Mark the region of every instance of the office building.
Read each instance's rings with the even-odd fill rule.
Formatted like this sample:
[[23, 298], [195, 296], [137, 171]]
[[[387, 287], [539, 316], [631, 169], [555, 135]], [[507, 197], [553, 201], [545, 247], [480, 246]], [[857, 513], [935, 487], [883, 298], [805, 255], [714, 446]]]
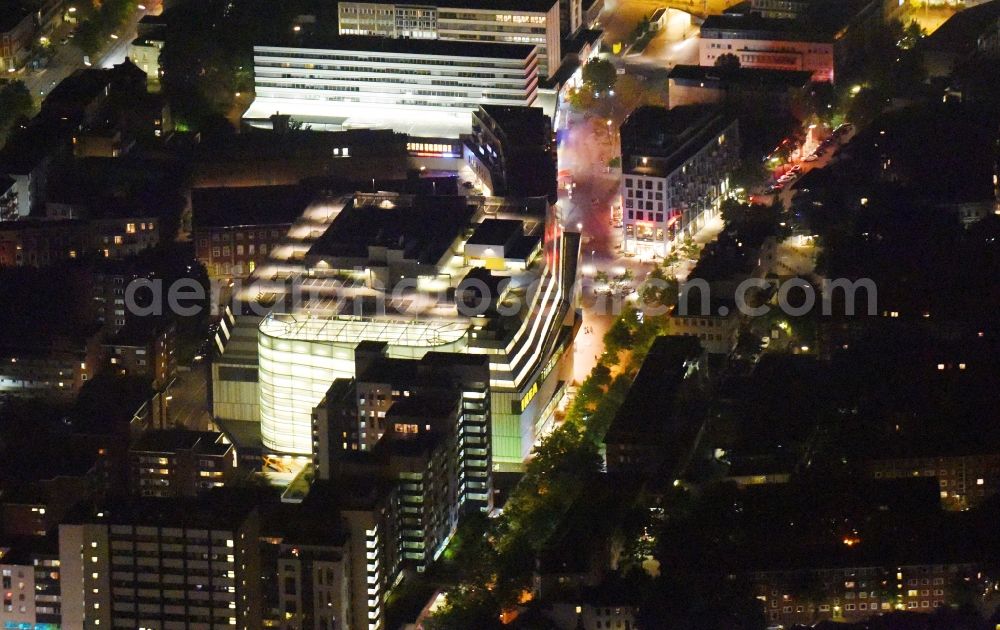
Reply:
[[303, 34], [302, 38], [271, 45], [254, 45], [255, 100], [243, 118], [265, 118], [277, 112], [317, 128], [344, 129], [363, 127], [394, 130], [418, 137], [455, 138], [469, 130], [471, 113], [480, 105], [530, 106], [535, 102], [538, 89], [538, 50], [533, 44], [505, 44], [423, 39], [393, 39], [380, 37], [346, 36], [325, 40]]
[[236, 449], [219, 433], [171, 429], [167, 430], [152, 430], [142, 433], [129, 448], [130, 480], [133, 492], [143, 496], [163, 497], [194, 496], [212, 489], [225, 486], [235, 475], [237, 464]]
[[173, 626], [257, 630], [260, 626], [259, 518], [256, 508], [242, 499], [216, 492], [203, 498], [144, 498], [129, 502], [121, 501], [90, 516], [60, 525], [59, 534], [63, 615], [62, 628], [96, 630], [107, 628], [168, 628]]
[[[287, 252], [276, 252], [268, 266], [258, 268], [254, 283], [244, 288], [240, 298], [255, 301], [262, 295], [274, 304], [290, 305], [289, 283], [300, 283], [293, 308], [267, 315], [257, 326], [258, 354], [252, 357], [245, 344], [228, 344], [217, 362], [219, 375], [213, 381], [217, 417], [260, 422], [264, 446], [278, 453], [310, 455], [313, 449], [311, 415], [335, 379], [355, 377], [355, 348], [360, 341], [386, 341], [388, 357], [418, 359], [429, 352], [485, 354], [489, 357], [493, 469], [519, 469], [537, 439], [546, 433], [569, 376], [572, 342], [577, 324], [575, 282], [578, 264], [579, 235], [564, 233], [546, 200], [519, 201], [487, 207], [462, 197], [425, 197], [388, 193], [358, 194], [341, 205], [325, 204], [307, 212], [326, 210], [328, 224], [319, 239], [301, 241]], [[471, 289], [495, 287], [468, 308], [455, 299]], [[232, 330], [232, 339], [253, 340], [255, 331]], [[402, 302], [391, 297], [397, 288], [407, 296]]]
[[805, 29], [796, 21], [778, 18], [763, 18], [758, 15], [741, 16], [729, 15], [710, 15], [702, 25], [699, 43], [699, 64], [703, 66], [714, 66], [721, 55], [730, 54], [738, 57], [741, 67], [763, 69], [809, 71], [815, 81], [833, 82], [835, 73], [835, 44], [834, 33], [817, 28]]
[[793, 19], [798, 17], [806, 11], [812, 2], [812, 0], [750, 0], [750, 11], [759, 14], [765, 18], [774, 18]]
[[698, 231], [709, 219], [717, 214], [721, 202], [730, 191], [730, 175], [738, 163], [740, 138], [737, 119], [723, 111], [709, 106], [690, 106], [670, 110], [649, 106], [636, 109], [621, 126], [624, 252], [666, 256], [682, 240]]
[[424, 3], [414, 0], [388, 1], [382, 2], [338, 1], [338, 22], [340, 35], [364, 35], [408, 39], [435, 39], [536, 45], [539, 49], [539, 75], [544, 78], [552, 75], [560, 66], [562, 37], [576, 31], [582, 19], [579, 0], [494, 0], [473, 4], [459, 0], [432, 0]]
[[489, 195], [518, 197], [547, 197], [554, 202], [556, 194], [556, 161], [554, 136], [550, 119], [538, 108], [483, 105], [472, 114], [472, 133], [467, 137], [463, 151], [465, 161], [477, 175]]
[[884, 24], [897, 17], [904, 3], [893, 0], [812, 0], [806, 3], [795, 0], [759, 0], [752, 3], [749, 12], [708, 16], [702, 25], [699, 46], [699, 65], [712, 67], [723, 54], [731, 54], [739, 59], [741, 67], [778, 70], [795, 70], [811, 72], [815, 82], [833, 82], [841, 72], [863, 62], [873, 40], [877, 38]]

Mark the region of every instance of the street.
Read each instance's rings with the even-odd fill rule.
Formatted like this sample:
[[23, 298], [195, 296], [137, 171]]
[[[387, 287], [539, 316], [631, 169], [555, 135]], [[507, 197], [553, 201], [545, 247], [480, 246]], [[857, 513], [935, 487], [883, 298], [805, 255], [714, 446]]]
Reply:
[[207, 397], [207, 363], [195, 363], [190, 368], [180, 367], [172, 384], [168, 389], [166, 402], [167, 410], [167, 426], [199, 431], [206, 431], [212, 428], [212, 417], [208, 410]]
[[[22, 80], [38, 103], [60, 82], [78, 69], [85, 67], [83, 53], [71, 38], [65, 45], [60, 42], [72, 33], [76, 25], [64, 23], [49, 35], [54, 52], [46, 67], [36, 71], [26, 69], [15, 73], [14, 77]], [[136, 36], [138, 22], [146, 12], [138, 9], [122, 28], [116, 31], [117, 39], [109, 38], [102, 50], [90, 60], [93, 67], [107, 68], [122, 62], [126, 58], [129, 44]]]

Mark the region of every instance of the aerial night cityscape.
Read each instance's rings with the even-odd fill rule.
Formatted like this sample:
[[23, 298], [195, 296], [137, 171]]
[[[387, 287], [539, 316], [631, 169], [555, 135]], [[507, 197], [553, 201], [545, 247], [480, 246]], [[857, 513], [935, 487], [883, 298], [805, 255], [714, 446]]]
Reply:
[[1000, 0], [0, 0], [0, 630], [1000, 630]]

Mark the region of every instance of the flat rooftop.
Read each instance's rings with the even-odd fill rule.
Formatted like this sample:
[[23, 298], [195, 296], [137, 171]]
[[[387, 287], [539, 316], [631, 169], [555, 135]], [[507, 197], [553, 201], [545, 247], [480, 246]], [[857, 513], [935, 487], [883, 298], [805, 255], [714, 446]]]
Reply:
[[[474, 3], [464, 0], [387, 0], [372, 2], [362, 2], [366, 4], [402, 5], [435, 6], [439, 8], [449, 8], [510, 11], [523, 12], [548, 12], [559, 0], [478, 0]], [[355, 4], [349, 0], [338, 2], [338, 4]]]
[[463, 197], [418, 197], [412, 206], [402, 207], [394, 206], [348, 205], [334, 220], [328, 229], [309, 250], [308, 257], [368, 259], [370, 247], [383, 247], [394, 250], [402, 250], [404, 258], [424, 264], [435, 264], [441, 260], [453, 243], [469, 226], [476, 212], [475, 207], [468, 205]]
[[502, 132], [506, 135], [509, 142], [522, 145], [545, 145], [551, 134], [551, 124], [544, 112], [541, 108], [525, 106], [502, 106], [485, 104], [480, 107], [486, 114], [496, 122]]
[[812, 75], [810, 71], [778, 70], [755, 68], [740, 68], [733, 70], [724, 70], [717, 67], [681, 64], [673, 67], [668, 74], [669, 79], [677, 81], [708, 82], [723, 84], [732, 84], [767, 87], [771, 86], [782, 87], [803, 87], [810, 83]]
[[269, 117], [276, 113], [289, 115], [293, 120], [305, 123], [312, 132], [360, 132], [383, 133], [396, 132], [417, 141], [421, 138], [439, 138], [458, 139], [461, 135], [470, 133], [472, 108], [449, 112], [397, 108], [392, 106], [378, 106], [370, 104], [357, 104], [257, 96], [242, 118], [252, 127], [272, 128]]
[[286, 314], [273, 314], [264, 319], [260, 326], [261, 333], [273, 337], [309, 341], [339, 343], [355, 343], [361, 339], [382, 341], [394, 346], [431, 347], [457, 343], [465, 339], [469, 326], [467, 322], [452, 320], [405, 320], [375, 319], [355, 317], [311, 318]]
[[172, 429], [168, 430], [157, 430], [144, 432], [130, 448], [131, 451], [136, 451], [160, 453], [172, 453], [181, 450], [196, 450], [200, 453], [209, 454], [223, 454], [231, 447], [219, 441], [222, 434], [214, 432], [202, 431], [193, 431], [182, 429]]
[[625, 173], [647, 175], [664, 176], [677, 169], [708, 142], [732, 123], [735, 119], [716, 106], [690, 105], [669, 109], [652, 106], [644, 106], [635, 110], [621, 126], [621, 142], [623, 155], [626, 159], [636, 156], [647, 156], [654, 159], [646, 166], [634, 167], [624, 164]]
[[302, 32], [275, 41], [256, 44], [254, 48], [254, 56], [280, 56], [280, 49], [287, 48], [323, 53], [329, 51], [340, 51], [430, 57], [460, 57], [492, 59], [526, 60], [537, 46], [530, 44], [516, 44], [436, 39], [403, 39], [369, 36], [352, 36]]
[[522, 221], [511, 219], [495, 219], [487, 218], [477, 225], [472, 235], [468, 240], [467, 244], [484, 245], [494, 245], [501, 246], [508, 243], [517, 236], [523, 235], [524, 225]]
[[207, 188], [193, 189], [191, 195], [192, 219], [195, 229], [202, 228], [267, 225], [290, 225], [299, 218], [316, 196], [314, 191], [301, 185]]

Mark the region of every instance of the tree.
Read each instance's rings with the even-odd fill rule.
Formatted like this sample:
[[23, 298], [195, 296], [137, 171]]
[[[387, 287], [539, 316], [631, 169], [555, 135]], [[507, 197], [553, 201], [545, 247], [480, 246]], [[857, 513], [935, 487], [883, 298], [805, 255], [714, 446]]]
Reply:
[[646, 87], [643, 80], [638, 76], [626, 74], [618, 77], [614, 85], [614, 88], [618, 102], [626, 111], [630, 111], [640, 105], [644, 101]]
[[849, 120], [860, 127], [868, 126], [883, 110], [886, 104], [886, 98], [880, 89], [873, 88], [863, 88], [855, 95], [850, 104], [847, 114]]
[[7, 84], [0, 88], [0, 129], [11, 125], [19, 119], [28, 116], [32, 113], [34, 104], [30, 93], [24, 82], [19, 80]]
[[628, 346], [632, 340], [632, 332], [622, 317], [618, 317], [605, 334], [604, 338], [605, 346], [610, 350], [621, 350]]
[[904, 28], [902, 38], [899, 43], [900, 47], [907, 50], [914, 48], [921, 38], [925, 37], [926, 33], [922, 27], [915, 20], [912, 21]]
[[748, 221], [749, 217], [749, 206], [741, 203], [734, 199], [728, 198], [721, 203], [720, 210], [721, 216], [726, 225], [732, 226], [737, 229]]
[[585, 86], [589, 88], [591, 92], [601, 93], [613, 89], [618, 78], [616, 69], [613, 63], [609, 61], [601, 59], [593, 59], [584, 66], [582, 72], [582, 78]]
[[724, 71], [729, 72], [739, 70], [741, 66], [740, 60], [735, 54], [729, 53], [723, 53], [717, 57], [714, 66]]
[[595, 100], [593, 92], [585, 87], [584, 88], [571, 91], [568, 97], [568, 101], [573, 108], [578, 111], [585, 111], [593, 107]]

